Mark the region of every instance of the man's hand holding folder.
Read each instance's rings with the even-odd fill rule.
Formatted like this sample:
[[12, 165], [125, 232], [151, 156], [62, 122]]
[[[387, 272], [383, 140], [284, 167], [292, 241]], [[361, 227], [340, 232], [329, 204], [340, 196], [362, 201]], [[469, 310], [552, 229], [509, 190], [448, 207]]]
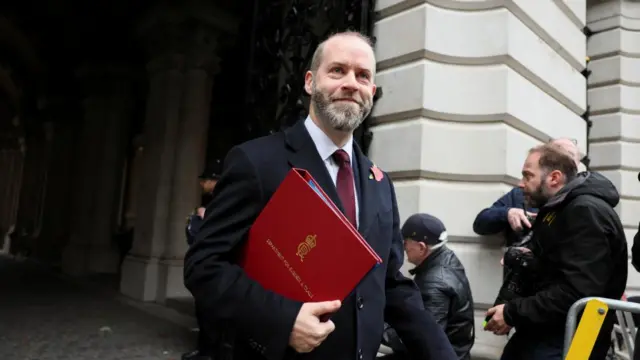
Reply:
[[294, 324], [289, 343], [292, 348], [299, 352], [309, 352], [321, 344], [336, 327], [329, 317], [340, 309], [341, 303], [355, 288], [362, 279], [382, 261], [375, 252], [306, 171], [299, 169], [292, 169], [276, 191], [251, 228], [241, 264], [247, 275], [269, 290], [293, 300], [304, 302]]
[[326, 339], [329, 334], [335, 330], [335, 324], [330, 320], [322, 321], [322, 317], [335, 312], [339, 310], [341, 303], [338, 299], [334, 301], [329, 301], [310, 303], [304, 303], [296, 319], [290, 338], [289, 345], [299, 353], [303, 353], [310, 352], [318, 346]]

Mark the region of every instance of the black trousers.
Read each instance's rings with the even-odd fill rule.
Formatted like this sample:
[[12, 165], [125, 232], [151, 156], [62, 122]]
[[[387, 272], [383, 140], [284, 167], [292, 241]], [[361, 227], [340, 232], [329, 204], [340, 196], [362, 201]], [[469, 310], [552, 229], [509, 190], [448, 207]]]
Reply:
[[198, 305], [198, 301], [195, 304], [195, 314], [199, 330], [198, 335], [198, 341], [197, 348], [200, 354], [201, 355], [212, 356], [214, 352], [213, 345], [213, 340], [211, 328], [207, 324], [203, 315], [202, 307]]
[[563, 344], [562, 332], [554, 336], [536, 336], [531, 334], [516, 330], [515, 334], [510, 338], [503, 351], [500, 360], [562, 360]]
[[[640, 360], [640, 336], [637, 335], [635, 339], [634, 346], [634, 355], [633, 360]], [[632, 313], [632, 316], [635, 326], [640, 326], [640, 314], [638, 314]], [[640, 303], [640, 297], [636, 296], [632, 297], [627, 298], [627, 301], [635, 303]]]

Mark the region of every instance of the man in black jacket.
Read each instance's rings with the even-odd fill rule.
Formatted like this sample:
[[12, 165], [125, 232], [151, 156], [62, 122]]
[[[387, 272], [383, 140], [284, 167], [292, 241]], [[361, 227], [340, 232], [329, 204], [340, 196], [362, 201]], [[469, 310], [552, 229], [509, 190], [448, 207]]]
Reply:
[[[457, 355], [460, 360], [469, 360], [471, 348], [475, 341], [473, 300], [469, 283], [463, 266], [453, 251], [446, 246], [447, 234], [444, 224], [437, 218], [429, 214], [421, 214], [411, 215], [405, 222], [402, 228], [402, 234], [405, 241], [405, 249], [407, 256], [407, 260], [416, 267], [409, 272], [414, 276], [414, 280], [420, 290], [425, 309], [431, 312], [439, 325], [443, 328]], [[391, 327], [385, 330], [385, 343], [394, 350], [394, 359], [406, 358], [404, 348]]]
[[[566, 150], [554, 144], [547, 144], [531, 149], [523, 168], [521, 184], [528, 203], [540, 209], [533, 226], [533, 235], [529, 246], [537, 260], [529, 296], [518, 298], [490, 309], [487, 314], [492, 316], [485, 329], [499, 335], [507, 334], [513, 326], [517, 330], [504, 349], [502, 360], [533, 360], [562, 359], [563, 335], [567, 314], [571, 305], [581, 298], [593, 296], [620, 299], [625, 289], [627, 278], [627, 245], [621, 222], [613, 208], [619, 203], [619, 195], [613, 184], [600, 174], [588, 172], [577, 174], [576, 164]], [[609, 347], [615, 312], [610, 312], [604, 322], [590, 358], [594, 360], [604, 359]]]

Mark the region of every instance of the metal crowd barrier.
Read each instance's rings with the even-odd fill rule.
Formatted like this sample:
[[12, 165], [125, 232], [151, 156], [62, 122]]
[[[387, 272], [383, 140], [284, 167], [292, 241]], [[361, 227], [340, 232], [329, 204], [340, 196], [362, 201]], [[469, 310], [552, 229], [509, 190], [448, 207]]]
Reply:
[[[611, 299], [595, 297], [587, 297], [579, 300], [572, 305], [568, 313], [565, 332], [563, 358], [566, 360], [587, 360], [591, 354], [605, 317], [609, 310], [618, 311], [618, 326], [621, 331], [625, 347], [627, 348], [629, 354], [629, 358], [633, 358], [633, 346], [636, 330], [631, 316], [623, 316], [619, 312], [640, 314], [640, 304]], [[579, 325], [577, 324], [578, 316], [583, 309], [584, 311]]]

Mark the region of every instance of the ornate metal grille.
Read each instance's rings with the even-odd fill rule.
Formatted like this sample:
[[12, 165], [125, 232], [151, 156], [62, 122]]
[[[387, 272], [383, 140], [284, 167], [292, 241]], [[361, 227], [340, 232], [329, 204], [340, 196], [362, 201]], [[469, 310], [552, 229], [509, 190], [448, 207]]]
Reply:
[[[304, 90], [304, 71], [309, 68], [313, 52], [319, 43], [332, 33], [347, 30], [358, 31], [371, 37], [373, 29], [374, 0], [273, 0], [254, 2], [252, 29], [250, 36], [251, 48], [248, 61], [248, 79], [245, 94], [245, 108], [249, 113], [248, 132], [258, 136], [277, 131], [294, 123], [306, 115], [308, 98]], [[356, 133], [356, 140], [366, 153], [372, 136], [368, 128], [370, 119], [366, 119]]]

